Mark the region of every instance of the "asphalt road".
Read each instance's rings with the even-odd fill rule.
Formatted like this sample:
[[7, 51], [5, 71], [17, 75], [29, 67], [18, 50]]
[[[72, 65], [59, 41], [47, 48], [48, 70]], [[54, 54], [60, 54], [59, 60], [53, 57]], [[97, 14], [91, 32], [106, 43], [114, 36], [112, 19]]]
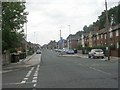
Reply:
[[56, 52], [47, 50], [48, 51], [44, 51], [42, 55], [42, 64], [41, 64], [39, 76], [38, 81], [37, 88], [117, 88], [118, 86], [118, 62], [116, 61], [104, 61], [96, 59], [81, 58], [71, 57], [59, 57], [57, 53]]
[[[54, 51], [48, 50], [44, 50], [42, 53], [42, 60], [41, 65], [39, 62], [38, 64], [31, 67], [23, 68], [22, 69], [6, 73], [3, 74], [3, 88], [118, 88], [118, 63], [116, 60], [110, 61], [105, 61], [97, 59], [80, 58], [74, 57], [61, 57], [57, 55], [59, 54]], [[34, 60], [40, 60], [39, 55], [38, 55], [31, 59]]]

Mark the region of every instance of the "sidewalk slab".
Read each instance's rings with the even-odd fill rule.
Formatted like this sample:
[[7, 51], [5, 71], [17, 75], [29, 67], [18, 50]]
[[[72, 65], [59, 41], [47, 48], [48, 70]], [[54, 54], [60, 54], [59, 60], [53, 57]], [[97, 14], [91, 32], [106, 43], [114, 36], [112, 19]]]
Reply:
[[64, 55], [60, 55], [58, 56], [67, 57], [73, 57], [84, 58], [88, 58], [88, 56], [87, 55], [79, 54], [62, 54]]
[[[88, 58], [88, 55], [86, 54], [81, 54], [77, 53], [79, 54], [66, 54], [60, 55], [58, 56], [65, 57], [73, 57], [84, 58]], [[112, 57], [111, 55], [110, 60], [112, 61], [116, 60], [114, 61], [119, 60], [120, 60], [120, 57]], [[101, 60], [107, 60], [107, 57], [103, 58], [105, 59], [98, 59]]]
[[30, 56], [29, 56], [24, 59], [22, 59], [18, 62], [14, 63], [12, 63], [9, 65], [4, 66], [2, 67], [3, 71], [6, 70], [15, 69], [25, 67], [26, 67], [28, 66], [24, 63], [27, 62], [34, 56], [36, 55], [34, 54]]

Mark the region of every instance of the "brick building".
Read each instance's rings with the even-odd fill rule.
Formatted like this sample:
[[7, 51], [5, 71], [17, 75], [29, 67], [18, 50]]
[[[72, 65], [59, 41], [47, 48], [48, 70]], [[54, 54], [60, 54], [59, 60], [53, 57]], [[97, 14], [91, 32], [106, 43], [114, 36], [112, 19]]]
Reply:
[[100, 28], [95, 28], [94, 31], [86, 32], [88, 33], [83, 33], [81, 37], [81, 43], [82, 47], [93, 47], [93, 48], [97, 46], [106, 47], [107, 47], [107, 44], [109, 40], [110, 49], [110, 55], [113, 56], [119, 56], [120, 58], [120, 24], [119, 24], [115, 26], [111, 26], [109, 30], [109, 39], [107, 37], [107, 32], [106, 28], [104, 28], [100, 30], [98, 29]]

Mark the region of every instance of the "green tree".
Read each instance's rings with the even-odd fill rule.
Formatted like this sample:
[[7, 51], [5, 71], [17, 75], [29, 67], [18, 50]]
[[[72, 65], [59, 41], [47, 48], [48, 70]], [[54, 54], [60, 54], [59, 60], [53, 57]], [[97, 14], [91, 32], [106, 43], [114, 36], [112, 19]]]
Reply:
[[[84, 32], [88, 32], [94, 30], [94, 27], [97, 27], [95, 26], [99, 27], [100, 30], [104, 28], [105, 28], [106, 20], [106, 14], [105, 10], [100, 14], [102, 15], [98, 16], [98, 18], [96, 22], [92, 22], [94, 23], [88, 26], [86, 24], [83, 28]], [[113, 15], [113, 25], [116, 25], [120, 23], [120, 5], [116, 6], [108, 10], [108, 14], [109, 24], [111, 22], [111, 18]]]
[[83, 29], [85, 33], [88, 32], [92, 31], [93, 29], [94, 31], [94, 27], [91, 23], [91, 25], [88, 26], [88, 28], [86, 24], [83, 28]]
[[2, 49], [4, 50], [8, 50], [12, 48], [16, 48], [20, 46], [21, 41], [24, 35], [24, 30], [23, 28], [24, 24], [27, 20], [26, 21], [27, 13], [25, 11], [25, 3], [23, 2], [2, 2]]

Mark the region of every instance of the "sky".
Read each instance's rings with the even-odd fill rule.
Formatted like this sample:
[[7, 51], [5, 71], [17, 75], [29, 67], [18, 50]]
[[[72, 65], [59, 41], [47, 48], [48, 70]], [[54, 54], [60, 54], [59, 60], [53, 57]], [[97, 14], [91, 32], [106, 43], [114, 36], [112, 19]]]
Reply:
[[[29, 13], [29, 15], [27, 17], [28, 22], [27, 23], [27, 41], [29, 41], [33, 43], [37, 43], [41, 45], [47, 44], [48, 43], [52, 40], [54, 40], [58, 41], [60, 38], [60, 31], [61, 29], [61, 34], [64, 39], [66, 39], [67, 38], [69, 34], [74, 34], [79, 31], [83, 30], [84, 25], [90, 26], [89, 25], [96, 21], [101, 14], [105, 9], [105, 3], [104, 5], [105, 0], [28, 0], [26, 4], [26, 9]], [[117, 5], [118, 5], [119, 0], [107, 0], [108, 4], [108, 9], [109, 9]], [[69, 26], [70, 24], [70, 28], [69, 30]]]

